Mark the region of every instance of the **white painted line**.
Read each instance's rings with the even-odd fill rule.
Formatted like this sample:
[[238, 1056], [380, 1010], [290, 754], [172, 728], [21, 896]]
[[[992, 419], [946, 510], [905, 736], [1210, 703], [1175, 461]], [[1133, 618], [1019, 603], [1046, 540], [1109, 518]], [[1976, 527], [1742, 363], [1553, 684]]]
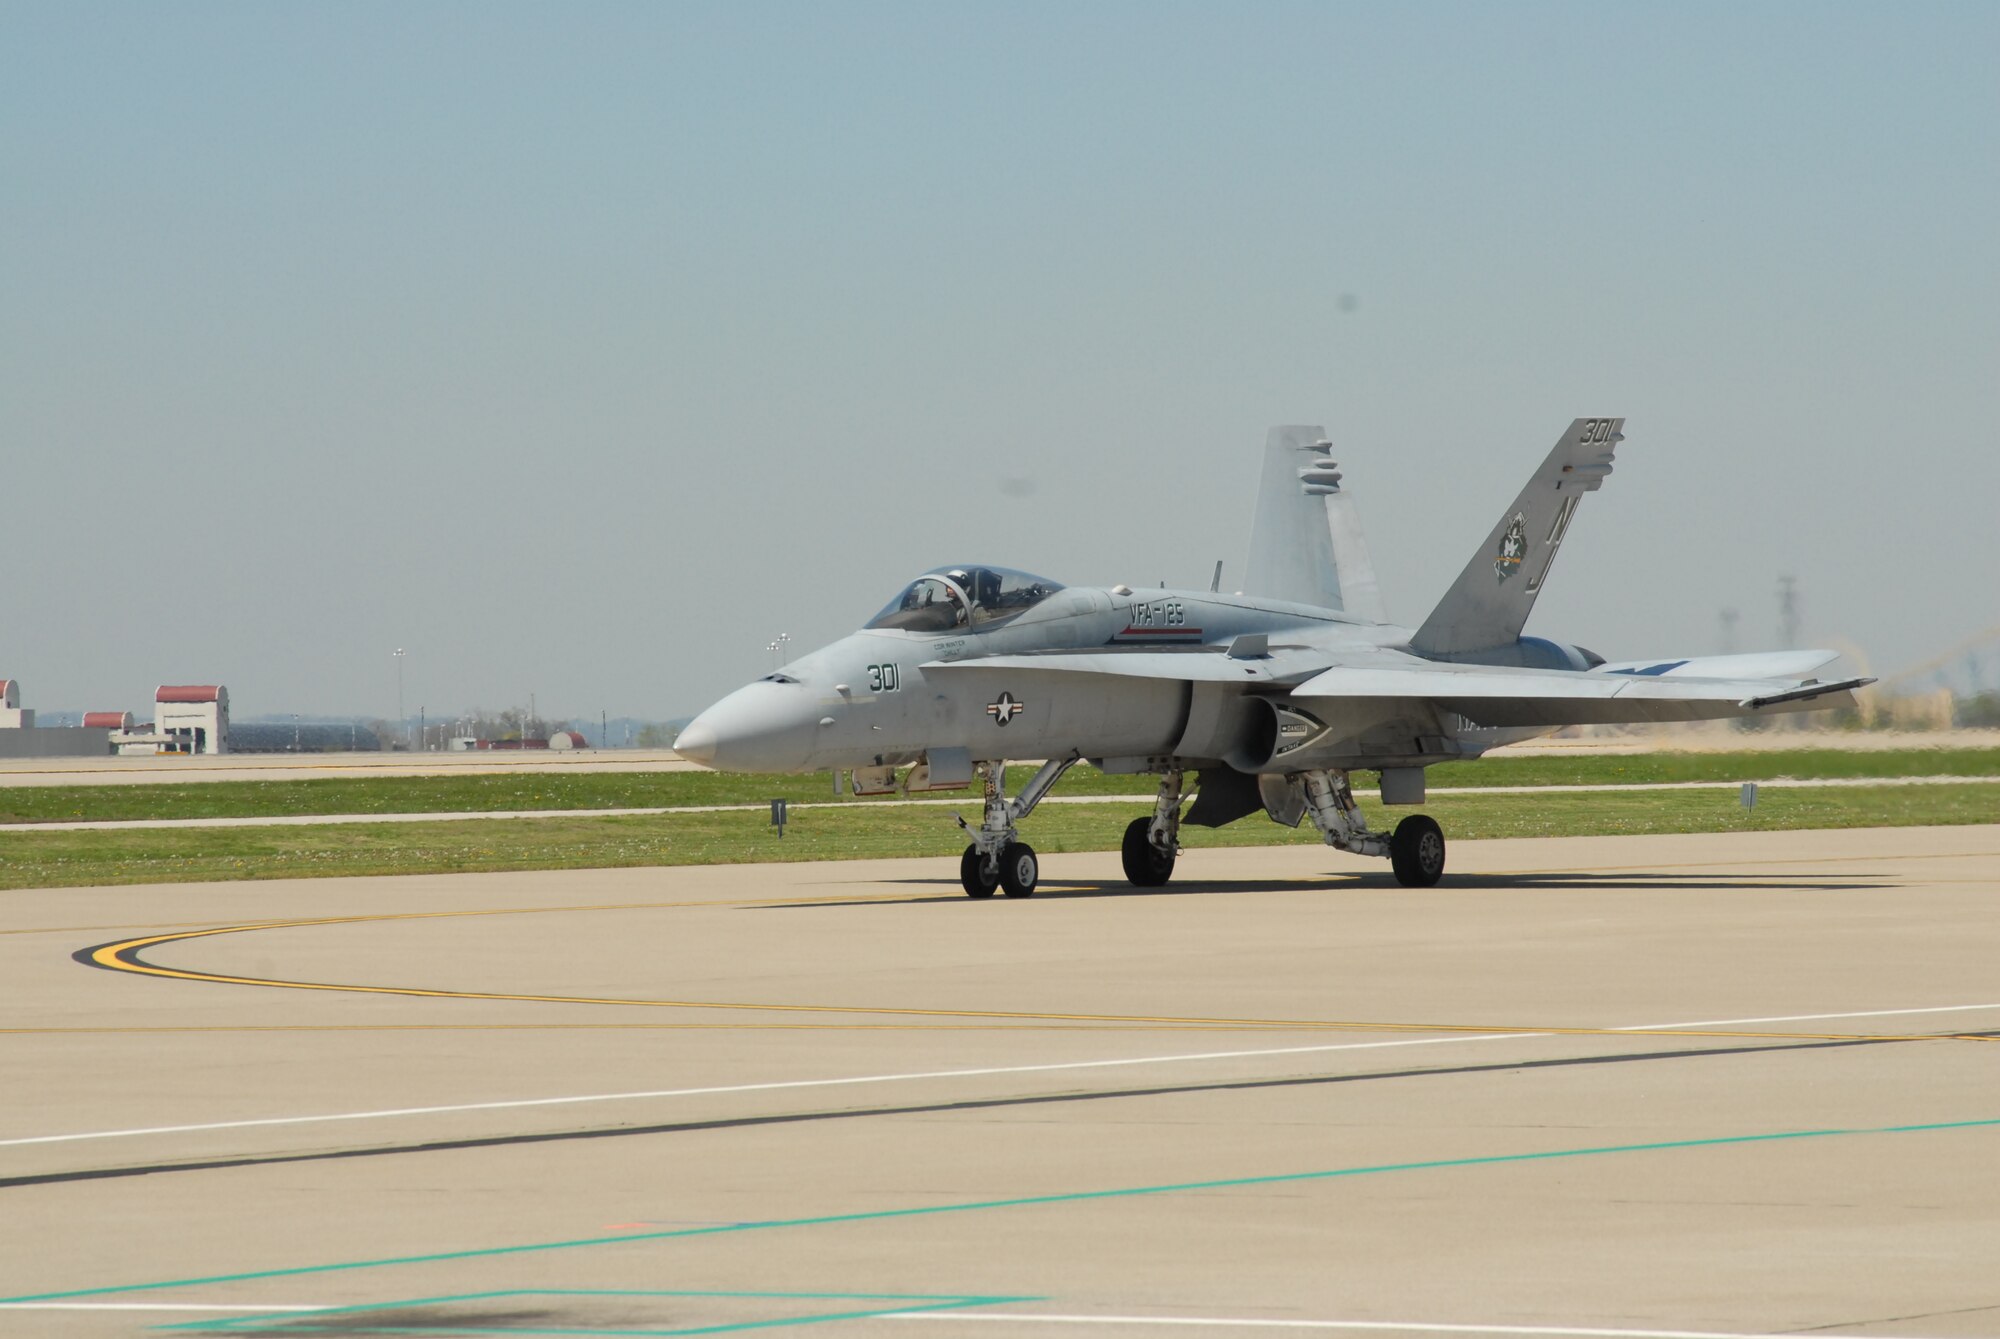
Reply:
[[[1560, 1034], [1545, 1032], [1497, 1032], [1316, 1045], [887, 1074], [601, 1094], [580, 1095], [189, 1124], [0, 1139], [0, 1147], [225, 1130], [609, 1102], [703, 1096], [1184, 1063], [1551, 1037]], [[1735, 1026], [1774, 1021], [1807, 1021], [1953, 1012], [2000, 1011], [2000, 1003], [1954, 1006], [1635, 1025], [1604, 1028], [1607, 1034]]]
[[[1871, 1018], [1979, 1011], [2000, 1008], [2000, 1004], [1983, 1005], [1942, 1006], [1885, 1010], [1776, 1016], [1655, 1025], [1661, 1027], [1688, 1028], [1700, 1028], [1801, 1021], [1830, 1021], [1854, 1018]], [[1643, 1028], [1613, 1028], [1608, 1031], [1624, 1031], [1647, 1030]]]
[[[1745, 1333], [1652, 1329], [1460, 1324], [1417, 1322], [1303, 1320], [1250, 1318], [1072, 1315], [939, 1310], [885, 1313], [877, 1319], [1028, 1323], [1032, 1322], [1075, 1325], [1174, 1326], [1218, 1328], [1265, 1328], [1331, 1331], [1382, 1331], [1515, 1336], [1559, 1336], [1583, 1339], [1797, 1339], [1796, 1334]], [[1866, 1336], [1843, 1335], [1839, 1339], [1870, 1339]]]
[[1541, 1033], [1498, 1033], [1372, 1042], [1073, 1062], [786, 1081], [666, 1090], [569, 1096], [236, 1121], [65, 1134], [0, 1140], [0, 1147], [245, 1128], [631, 1100], [656, 1099], [1061, 1071], [1421, 1045], [1548, 1035]]
[[[642, 817], [673, 815], [768, 811], [768, 802], [753, 803], [624, 808], [591, 808], [363, 814], [280, 815], [168, 819], [84, 820], [0, 824], [0, 834], [26, 832], [275, 827], [300, 827], [320, 825], [403, 824], [489, 820], [534, 820], [568, 818]], [[873, 807], [967, 807], [964, 797], [951, 799], [888, 799], [791, 803], [791, 810]], [[1084, 804], [1095, 803], [1152, 805], [1154, 795], [1101, 796], [1046, 797], [1044, 803]]]
[[257, 1306], [232, 1304], [152, 1303], [30, 1302], [26, 1303], [0, 1303], [0, 1310], [28, 1310], [132, 1312], [241, 1312], [252, 1313], [309, 1312], [329, 1310], [329, 1306], [289, 1305], [267, 1305]]
[[368, 824], [406, 824], [479, 820], [526, 820], [568, 817], [608, 817], [655, 816], [673, 812], [702, 813], [767, 807], [754, 806], [693, 806], [679, 810], [660, 808], [635, 808], [415, 813], [299, 815], [123, 820], [85, 820], [61, 822], [40, 822], [0, 825], [0, 832], [105, 831], [205, 828], [280, 827]]
[[[1563, 784], [1536, 786], [1483, 786], [1428, 789], [1428, 795], [1451, 795], [1565, 793], [1584, 793], [1692, 790], [1740, 790], [1741, 781], [1690, 781], [1686, 782]], [[1840, 788], [1983, 784], [2000, 784], [2000, 775], [1969, 776], [1926, 775], [1893, 777], [1769, 778], [1755, 781], [1760, 788]], [[1356, 795], [1380, 793], [1356, 790]]]

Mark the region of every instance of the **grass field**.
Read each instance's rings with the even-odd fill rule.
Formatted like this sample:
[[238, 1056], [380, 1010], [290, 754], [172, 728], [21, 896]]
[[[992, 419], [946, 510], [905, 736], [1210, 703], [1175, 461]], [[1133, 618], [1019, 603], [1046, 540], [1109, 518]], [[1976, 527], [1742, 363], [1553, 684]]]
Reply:
[[[798, 810], [782, 840], [761, 813], [736, 812], [403, 824], [0, 834], [0, 889], [129, 883], [837, 859], [935, 855], [943, 879], [956, 880], [953, 859], [966, 843], [944, 808], [849, 806]], [[1756, 810], [1744, 811], [1731, 791], [1443, 796], [1423, 806], [1454, 839], [1985, 823], [2000, 820], [2000, 785], [1974, 783], [1885, 788], [1802, 788], [1764, 791]], [[1115, 849], [1124, 825], [1145, 807], [1128, 803], [1046, 806], [1025, 823], [1022, 835], [1044, 854]], [[1255, 816], [1220, 830], [1182, 829], [1189, 848], [1318, 842], [1310, 824], [1290, 831]], [[1387, 829], [1405, 812], [1364, 804], [1371, 825]], [[1130, 787], [1136, 778], [1108, 778]]]
[[[489, 775], [186, 783], [182, 784], [0, 788], [0, 824], [55, 821], [674, 807], [763, 802], [780, 796], [796, 803], [833, 801], [831, 776], [767, 777], [676, 771], [577, 775], [534, 773]], [[1622, 785], [1666, 782], [1921, 776], [2000, 776], [2000, 748], [1866, 753], [1826, 750], [1726, 753], [1664, 753], [1630, 756], [1495, 758], [1430, 768], [1431, 787], [1480, 787], [1573, 784]], [[1152, 777], [1107, 775], [1079, 766], [1063, 778], [1060, 795], [1149, 795], [1155, 786]], [[1020, 785], [1033, 769], [1023, 766], [1010, 769], [1010, 784]], [[1357, 772], [1356, 785], [1369, 785], [1373, 777]]]

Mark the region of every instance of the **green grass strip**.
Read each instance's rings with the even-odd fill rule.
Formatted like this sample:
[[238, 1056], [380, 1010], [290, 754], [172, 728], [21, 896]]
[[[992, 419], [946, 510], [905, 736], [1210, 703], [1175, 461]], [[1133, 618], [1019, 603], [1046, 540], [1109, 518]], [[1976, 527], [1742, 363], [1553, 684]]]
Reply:
[[[734, 812], [391, 824], [0, 833], [0, 889], [231, 880], [957, 856], [967, 842], [945, 808], [853, 805], [795, 811], [782, 840], [759, 812]], [[1979, 824], [2000, 821], [2000, 789], [1986, 782], [1885, 788], [1767, 788], [1755, 810], [1743, 810], [1734, 791], [1659, 791], [1439, 796], [1424, 806], [1452, 839], [1727, 832]], [[1116, 849], [1126, 823], [1145, 807], [1129, 803], [1042, 806], [1022, 827], [1024, 838], [1044, 855]], [[1192, 848], [1320, 844], [1310, 824], [1287, 830], [1256, 814], [1222, 829], [1182, 828], [1183, 845]], [[1388, 830], [1408, 811], [1363, 802], [1371, 826]]]
[[[501, 812], [518, 810], [647, 808], [764, 803], [775, 797], [791, 801], [868, 803], [868, 799], [833, 795], [831, 772], [796, 776], [763, 776], [680, 770], [657, 772], [609, 773], [512, 772], [501, 774], [16, 787], [0, 787], [0, 823], [227, 817], [278, 817], [332, 814]], [[1111, 776], [1080, 766], [1063, 778], [1062, 794], [1150, 794], [1156, 782], [1149, 776]], [[1010, 768], [1010, 784], [1020, 785], [1033, 768]]]
[[[721, 804], [760, 804], [777, 797], [797, 803], [834, 801], [831, 774], [773, 777], [687, 771], [612, 773], [513, 772], [491, 775], [0, 787], [0, 824], [65, 821], [679, 807]], [[1929, 776], [2000, 776], [2000, 748], [1863, 752], [1828, 750], [1517, 758], [1505, 756], [1434, 766], [1428, 774], [1433, 787], [1647, 784], [1664, 782]], [[1155, 786], [1150, 776], [1106, 775], [1086, 766], [1071, 770], [1058, 791], [1067, 796], [1146, 794]], [[1011, 769], [1012, 784], [1019, 785], [1031, 769], [1024, 765]], [[1356, 773], [1356, 785], [1370, 786], [1372, 774]]]
[[1781, 779], [1816, 780], [1934, 776], [2000, 776], [2000, 749], [1915, 749], [1872, 751], [1804, 748], [1726, 752], [1656, 752], [1643, 754], [1511, 757], [1503, 753], [1486, 759], [1441, 764], [1429, 769], [1429, 785], [1440, 787], [1649, 784], [1709, 781], [1739, 782]]
[[683, 1238], [849, 1224], [916, 1217], [1230, 1189], [1407, 1172], [1431, 1171], [1625, 1154], [1700, 1149], [1816, 1139], [1935, 1132], [2000, 1126], [2000, 1117], [1879, 1127], [1812, 1129], [1416, 1161], [976, 1201], [758, 1221], [361, 1260], [0, 1298], [0, 1304], [42, 1302], [419, 1264], [430, 1264]]

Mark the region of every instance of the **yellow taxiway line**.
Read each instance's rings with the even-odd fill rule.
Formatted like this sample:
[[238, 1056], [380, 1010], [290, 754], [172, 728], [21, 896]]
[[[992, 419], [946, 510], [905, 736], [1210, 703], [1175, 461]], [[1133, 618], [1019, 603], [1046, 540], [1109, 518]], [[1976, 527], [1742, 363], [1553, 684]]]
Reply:
[[915, 1007], [600, 997], [301, 981], [161, 967], [138, 956], [147, 950], [196, 939], [269, 930], [411, 920], [572, 911], [625, 910], [690, 904], [669, 903], [582, 907], [549, 907], [394, 913], [251, 923], [135, 937], [80, 952], [77, 959], [105, 969], [168, 979], [207, 983], [418, 998], [709, 1011], [744, 1011], [801, 1014], [883, 1015], [901, 1018], [990, 1020], [1016, 1023], [1103, 1024], [1212, 1030], [1221, 1029], [1510, 1034], [1557, 1036], [1643, 1036], [1716, 1039], [1836, 1041], [2000, 1040], [1976, 1034], [1917, 1034], [1831, 1033], [1678, 1027], [1658, 1028], [1583, 1027], [1146, 1015], [1045, 1011], [919, 1008]]

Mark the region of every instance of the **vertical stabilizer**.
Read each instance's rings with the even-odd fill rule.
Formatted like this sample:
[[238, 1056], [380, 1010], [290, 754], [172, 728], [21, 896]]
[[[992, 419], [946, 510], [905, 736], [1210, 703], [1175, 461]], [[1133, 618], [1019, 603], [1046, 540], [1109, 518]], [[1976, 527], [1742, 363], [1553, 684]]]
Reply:
[[1295, 425], [1271, 428], [1268, 437], [1244, 589], [1246, 594], [1343, 611], [1374, 623], [1386, 621], [1376, 577], [1351, 496], [1345, 492], [1322, 427]]
[[1615, 444], [1623, 439], [1621, 418], [1577, 418], [1514, 502], [1505, 512], [1447, 594], [1413, 637], [1411, 648], [1424, 655], [1444, 655], [1510, 644], [1517, 640], [1568, 529], [1582, 494], [1598, 489], [1611, 471]]

